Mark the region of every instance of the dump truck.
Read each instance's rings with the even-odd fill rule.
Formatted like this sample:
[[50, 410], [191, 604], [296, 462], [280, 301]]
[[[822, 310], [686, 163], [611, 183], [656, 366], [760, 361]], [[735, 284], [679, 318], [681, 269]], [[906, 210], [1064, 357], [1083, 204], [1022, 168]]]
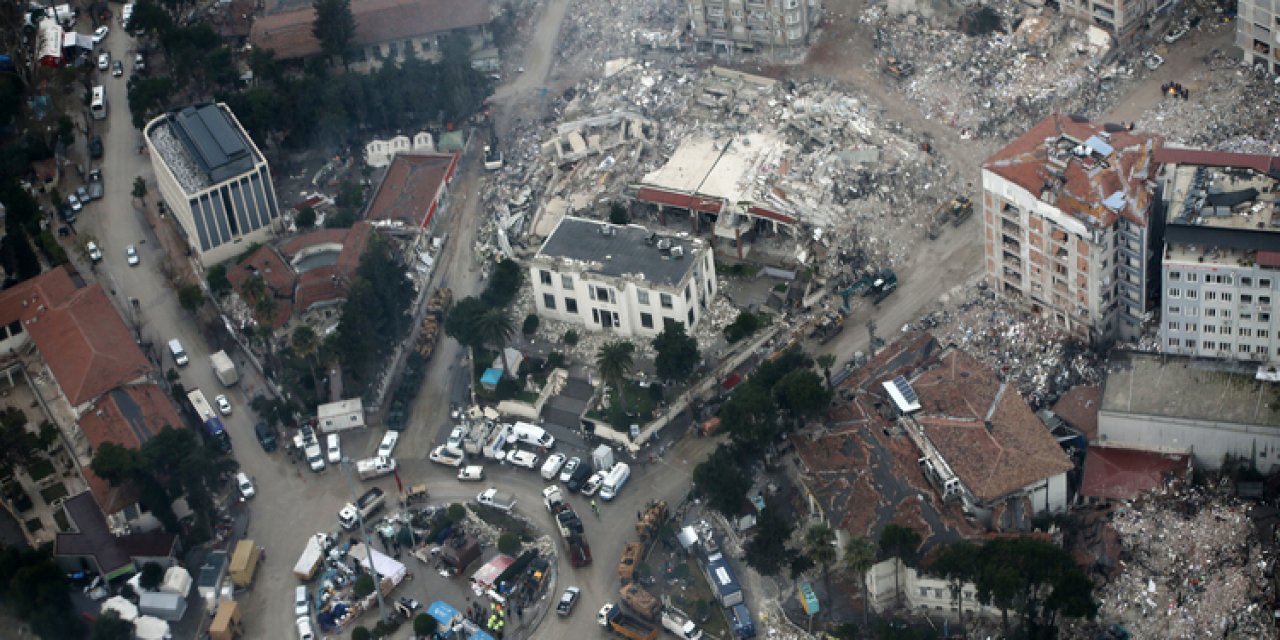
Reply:
[[620, 580], [624, 585], [630, 583], [633, 579], [635, 570], [643, 553], [643, 544], [639, 542], [629, 542], [625, 544], [618, 565], [618, 572]]
[[358, 460], [356, 464], [357, 473], [362, 480], [370, 480], [390, 474], [396, 470], [397, 464], [394, 458], [383, 456], [376, 457]]
[[669, 517], [668, 506], [665, 500], [656, 500], [648, 503], [642, 512], [635, 526], [641, 541], [646, 541], [659, 530]]
[[602, 624], [606, 625], [615, 632], [630, 640], [655, 640], [658, 635], [658, 630], [640, 619], [625, 612], [618, 605], [607, 604], [601, 614], [603, 618]]
[[662, 604], [658, 599], [638, 584], [632, 583], [622, 587], [619, 592], [623, 602], [640, 617], [650, 621], [656, 620], [662, 609]]
[[233, 640], [243, 636], [243, 631], [240, 612], [237, 601], [225, 600], [219, 604], [208, 631], [210, 640]]
[[349, 530], [356, 528], [360, 521], [368, 519], [385, 505], [385, 494], [381, 488], [375, 486], [368, 490], [358, 498], [356, 503], [347, 503], [339, 512], [338, 517], [339, 523], [344, 529]]
[[314, 577], [321, 563], [324, 553], [323, 544], [324, 534], [315, 534], [309, 537], [302, 553], [293, 570], [294, 575], [300, 580], [307, 581]]
[[210, 355], [210, 361], [216, 376], [224, 386], [231, 386], [237, 383], [239, 379], [238, 372], [232, 360], [225, 351], [219, 351]]
[[251, 539], [243, 539], [237, 543], [231, 556], [229, 572], [232, 583], [239, 588], [247, 588], [251, 586], [255, 577], [258, 564], [266, 551]]

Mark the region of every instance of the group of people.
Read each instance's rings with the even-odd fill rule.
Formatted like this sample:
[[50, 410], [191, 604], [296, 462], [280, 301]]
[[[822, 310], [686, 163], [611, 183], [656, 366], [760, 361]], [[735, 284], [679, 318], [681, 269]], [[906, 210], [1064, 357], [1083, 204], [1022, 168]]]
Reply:
[[1189, 89], [1176, 82], [1162, 84], [1162, 94], [1185, 100], [1189, 99]]

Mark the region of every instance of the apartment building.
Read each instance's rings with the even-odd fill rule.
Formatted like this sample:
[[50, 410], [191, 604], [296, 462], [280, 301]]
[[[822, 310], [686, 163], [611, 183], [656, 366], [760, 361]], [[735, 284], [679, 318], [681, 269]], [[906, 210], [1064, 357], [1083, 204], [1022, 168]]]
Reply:
[[1171, 3], [1166, 0], [1062, 0], [1060, 4], [1062, 14], [1073, 17], [1106, 30], [1119, 42], [1124, 43], [1134, 38], [1147, 23], [1153, 12], [1165, 9]]
[[1243, 51], [1243, 60], [1250, 65], [1263, 67], [1272, 74], [1280, 74], [1280, 3], [1275, 0], [1239, 0], [1237, 17], [1236, 44]]
[[1164, 353], [1253, 362], [1280, 362], [1280, 229], [1280, 204], [1276, 203], [1280, 185], [1280, 157], [1166, 148], [1156, 154], [1161, 165], [1160, 184], [1166, 219], [1165, 240], [1161, 266], [1163, 286], [1160, 338]]
[[1162, 145], [1159, 137], [1122, 130], [1108, 131], [1106, 127], [1080, 118], [1054, 114], [989, 158], [983, 166], [983, 213], [987, 277], [997, 294], [1053, 319], [1065, 332], [1096, 345], [1137, 338], [1156, 307], [1158, 256], [1154, 248], [1162, 226], [1150, 220], [1155, 186], [1154, 151]]
[[771, 52], [784, 51], [808, 46], [810, 33], [816, 26], [821, 13], [821, 0], [689, 0], [692, 33], [696, 43], [729, 53], [741, 51]]
[[145, 126], [144, 134], [160, 194], [180, 225], [192, 250], [206, 266], [236, 256], [250, 243], [266, 241], [281, 216], [267, 161], [225, 103], [208, 103], [187, 107], [156, 117]]
[[690, 332], [707, 312], [710, 301], [717, 291], [714, 262], [710, 246], [701, 239], [653, 233], [638, 225], [621, 226], [566, 215], [548, 237], [530, 264], [529, 271], [538, 315], [545, 318], [572, 323], [593, 331], [606, 331], [625, 336], [653, 336], [662, 331], [666, 322], [682, 323]]

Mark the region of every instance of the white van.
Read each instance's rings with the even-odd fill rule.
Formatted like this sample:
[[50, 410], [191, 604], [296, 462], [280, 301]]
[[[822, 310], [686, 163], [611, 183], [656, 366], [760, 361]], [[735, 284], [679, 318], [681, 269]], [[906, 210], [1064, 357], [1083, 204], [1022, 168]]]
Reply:
[[549, 449], [553, 447], [555, 443], [555, 438], [549, 434], [542, 428], [532, 424], [523, 422], [515, 422], [511, 429], [513, 437], [516, 441], [533, 446]]
[[177, 366], [182, 367], [187, 365], [189, 361], [184, 349], [179, 340], [173, 339], [168, 342], [168, 347], [172, 355]]
[[620, 461], [609, 472], [601, 486], [599, 493], [601, 499], [607, 501], [614, 499], [623, 487], [629, 478], [630, 472], [629, 465]]

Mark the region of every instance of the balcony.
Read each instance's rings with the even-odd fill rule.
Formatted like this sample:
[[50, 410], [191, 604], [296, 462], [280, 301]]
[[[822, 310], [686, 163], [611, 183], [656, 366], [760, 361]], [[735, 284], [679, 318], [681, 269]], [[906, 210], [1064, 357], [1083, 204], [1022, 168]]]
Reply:
[[1022, 269], [1022, 261], [1020, 257], [1007, 251], [1002, 253], [1003, 261], [1007, 264], [1019, 269]]
[[1002, 231], [1020, 237], [1022, 234], [1022, 229], [1020, 225], [1006, 218], [1007, 219], [1002, 219]]

